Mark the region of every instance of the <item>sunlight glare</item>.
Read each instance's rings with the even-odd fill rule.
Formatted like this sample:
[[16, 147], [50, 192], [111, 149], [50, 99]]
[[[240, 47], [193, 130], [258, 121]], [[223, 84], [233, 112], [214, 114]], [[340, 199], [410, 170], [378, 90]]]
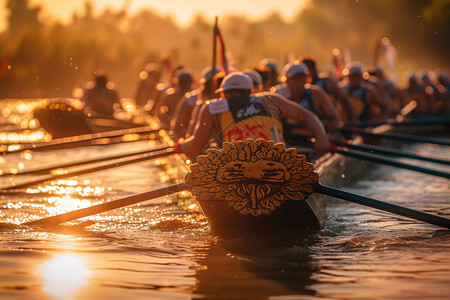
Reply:
[[91, 271], [88, 269], [80, 258], [71, 253], [64, 253], [56, 256], [42, 265], [42, 277], [46, 280], [46, 284], [43, 286], [43, 290], [47, 293], [57, 297], [60, 299], [72, 299], [74, 292], [82, 286], [86, 284], [86, 278], [90, 275]]

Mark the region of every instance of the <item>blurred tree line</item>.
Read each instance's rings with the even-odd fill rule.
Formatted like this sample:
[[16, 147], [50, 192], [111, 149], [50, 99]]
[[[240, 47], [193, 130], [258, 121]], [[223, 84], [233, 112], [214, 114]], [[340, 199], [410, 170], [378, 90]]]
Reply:
[[[49, 97], [70, 97], [74, 88], [83, 86], [86, 81], [91, 80], [95, 71], [101, 69], [107, 72], [110, 80], [116, 83], [120, 97], [132, 97], [136, 87], [139, 73], [148, 62], [159, 62], [161, 53], [166, 53], [173, 65], [183, 65], [193, 70], [196, 75], [212, 61], [212, 21], [198, 14], [187, 27], [179, 27], [170, 16], [160, 16], [148, 8], [131, 17], [126, 7], [119, 10], [105, 10], [94, 16], [92, 2], [86, 1], [83, 13], [73, 14], [71, 21], [66, 25], [56, 22], [48, 22], [40, 18], [41, 7], [31, 7], [27, 0], [7, 0], [8, 28], [0, 34], [0, 98]], [[256, 21], [237, 15], [220, 16], [219, 25], [225, 40], [230, 64], [240, 69], [256, 64], [264, 57], [275, 58], [282, 67], [288, 58], [302, 55], [316, 58], [320, 71], [331, 70], [332, 50], [338, 47], [348, 60], [359, 60], [367, 66], [374, 66], [375, 45], [386, 35], [397, 50], [397, 71], [400, 75], [409, 70], [449, 68], [450, 62], [448, 58], [450, 37], [450, 0], [423, 0], [419, 1], [401, 0], [311, 0], [306, 9], [302, 10], [292, 22], [285, 22], [280, 15], [274, 13]]]

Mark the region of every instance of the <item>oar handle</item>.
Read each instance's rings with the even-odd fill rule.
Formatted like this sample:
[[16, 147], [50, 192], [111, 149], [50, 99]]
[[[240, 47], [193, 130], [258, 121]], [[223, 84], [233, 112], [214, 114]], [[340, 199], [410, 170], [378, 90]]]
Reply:
[[445, 218], [430, 214], [408, 208], [378, 200], [331, 187], [320, 184], [316, 184], [315, 187], [315, 192], [338, 198], [355, 203], [367, 206], [378, 209], [396, 214], [428, 223], [449, 229], [450, 229], [450, 220]]
[[180, 183], [178, 184], [172, 185], [162, 188], [127, 197], [85, 208], [38, 220], [25, 223], [24, 225], [55, 225], [67, 222], [92, 215], [123, 207], [139, 203], [145, 201], [190, 189], [185, 183]]

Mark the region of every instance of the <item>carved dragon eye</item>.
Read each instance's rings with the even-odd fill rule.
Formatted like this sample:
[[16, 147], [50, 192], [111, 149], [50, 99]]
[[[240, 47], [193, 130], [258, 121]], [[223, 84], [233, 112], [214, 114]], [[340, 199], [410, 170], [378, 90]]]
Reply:
[[186, 183], [192, 187], [192, 193], [200, 201], [210, 200], [215, 201], [226, 201], [229, 207], [244, 215], [253, 215], [270, 214], [280, 206], [285, 199], [296, 200], [305, 200], [314, 190], [314, 186], [318, 181], [318, 175], [313, 170], [312, 164], [308, 163], [304, 155], [297, 154], [296, 149], [286, 149], [284, 144], [276, 144], [272, 141], [247, 139], [249, 140], [223, 144], [223, 149], [208, 150], [207, 154], [197, 157], [197, 163], [191, 166], [191, 171], [186, 176]]

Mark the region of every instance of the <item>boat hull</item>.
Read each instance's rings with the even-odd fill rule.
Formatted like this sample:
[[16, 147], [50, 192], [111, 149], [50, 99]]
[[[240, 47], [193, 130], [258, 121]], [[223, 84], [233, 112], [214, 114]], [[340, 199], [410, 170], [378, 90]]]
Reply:
[[[216, 201], [202, 200], [198, 201], [205, 216], [213, 232], [220, 233], [226, 232], [231, 230], [235, 232], [252, 231], [268, 226], [286, 226], [298, 228], [315, 229], [320, 229], [324, 227], [326, 219], [326, 196], [314, 193], [305, 200], [288, 200], [283, 202], [274, 212], [257, 216], [249, 215], [243, 215], [229, 207], [225, 201]], [[331, 184], [335, 185], [337, 180], [341, 181], [344, 163], [344, 157], [339, 154], [332, 154], [328, 153], [315, 161], [314, 165], [315, 171], [319, 173], [319, 177], [322, 184]]]

